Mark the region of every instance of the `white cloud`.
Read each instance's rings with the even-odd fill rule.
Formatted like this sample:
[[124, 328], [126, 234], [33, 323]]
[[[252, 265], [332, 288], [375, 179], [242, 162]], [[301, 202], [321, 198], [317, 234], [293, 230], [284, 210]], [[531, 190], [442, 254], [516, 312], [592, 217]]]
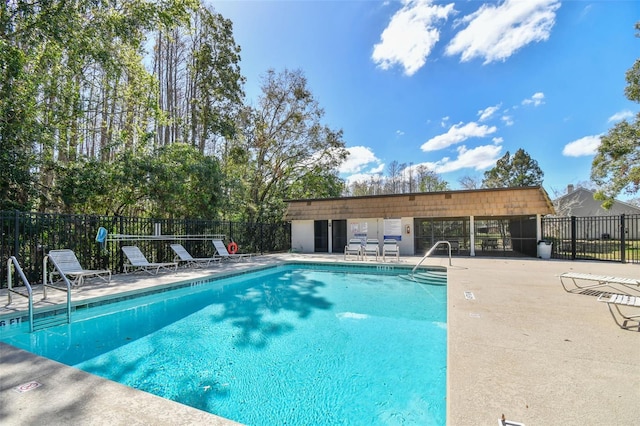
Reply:
[[436, 136], [430, 139], [421, 146], [422, 151], [434, 151], [445, 148], [473, 137], [485, 137], [497, 131], [497, 127], [484, 125], [479, 125], [475, 122], [470, 122], [466, 124], [459, 123], [450, 127], [446, 133]]
[[596, 153], [601, 141], [600, 142], [601, 135], [593, 135], [584, 137], [569, 143], [563, 148], [562, 155], [570, 157], [576, 157], [593, 155]]
[[492, 141], [495, 143], [493, 144], [501, 144], [503, 142], [503, 138], [501, 137], [495, 137], [493, 139], [492, 137]]
[[513, 117], [508, 115], [503, 115], [501, 118], [501, 119], [506, 126], [510, 126], [514, 124]]
[[468, 24], [466, 28], [457, 33], [446, 48], [446, 54], [451, 56], [460, 54], [462, 63], [476, 58], [483, 58], [485, 64], [497, 61], [504, 61], [518, 50], [530, 43], [535, 42], [546, 41], [555, 22], [555, 13], [561, 3], [557, 0], [505, 0], [504, 2], [483, 4], [477, 11], [460, 19], [459, 24]]
[[445, 127], [447, 126], [450, 119], [450, 117], [448, 116], [446, 116], [441, 119], [441, 127]]
[[369, 182], [371, 178], [374, 175], [367, 173], [358, 173], [347, 176], [345, 179], [346, 185], [352, 185], [353, 183], [360, 182]]
[[362, 146], [348, 147], [347, 150], [349, 153], [346, 160], [342, 164], [339, 170], [340, 173], [359, 173], [371, 163], [379, 164], [380, 160], [378, 159], [370, 148]]
[[467, 149], [465, 145], [457, 148], [458, 155], [456, 159], [451, 160], [448, 156], [436, 162], [422, 163], [424, 165], [437, 173], [444, 173], [451, 172], [467, 168], [472, 168], [477, 171], [481, 171], [494, 166], [499, 158], [502, 147], [499, 145], [486, 145], [476, 147], [472, 149]]
[[614, 122], [618, 122], [627, 119], [632, 118], [634, 115], [632, 111], [628, 110], [624, 110], [617, 113], [610, 117], [608, 120], [609, 123]]
[[384, 179], [382, 175], [385, 167], [385, 163], [382, 163], [377, 166], [365, 172], [357, 173], [349, 175], [345, 179], [348, 186], [356, 182], [368, 182], [372, 180]]
[[437, 21], [446, 20], [448, 16], [454, 12], [454, 3], [443, 6], [432, 4], [432, 0], [403, 0], [403, 6], [392, 17], [388, 25], [381, 34], [381, 41], [375, 45], [372, 55], [372, 61], [385, 70], [397, 64], [402, 66], [406, 75], [411, 76], [424, 65], [434, 46], [439, 40], [440, 32], [436, 25]]
[[378, 174], [383, 172], [385, 167], [385, 165], [384, 163], [380, 163], [378, 166], [371, 169], [370, 169], [368, 173], [371, 174]]
[[540, 92], [536, 92], [531, 98], [524, 99], [522, 102], [523, 105], [529, 105], [534, 104], [532, 105], [536, 107], [542, 104], [544, 104], [544, 93]]
[[497, 105], [488, 107], [483, 110], [478, 110], [479, 121], [484, 121], [490, 118], [500, 109], [501, 105], [499, 104]]

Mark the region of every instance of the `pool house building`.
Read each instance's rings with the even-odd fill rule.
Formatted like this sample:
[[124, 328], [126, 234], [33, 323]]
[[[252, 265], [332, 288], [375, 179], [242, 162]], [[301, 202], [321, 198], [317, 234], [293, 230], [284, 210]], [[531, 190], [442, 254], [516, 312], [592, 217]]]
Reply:
[[[545, 190], [541, 186], [531, 187], [468, 190], [315, 199], [289, 200], [285, 220], [291, 221], [291, 244], [293, 251], [304, 253], [343, 253], [349, 239], [378, 239], [381, 244], [384, 239], [394, 239], [398, 241], [401, 255], [422, 255], [439, 241], [450, 241], [453, 255], [470, 255], [536, 256], [538, 242], [541, 238], [541, 220], [543, 216], [554, 213], [554, 207]], [[447, 245], [443, 244], [437, 247], [446, 253]]]

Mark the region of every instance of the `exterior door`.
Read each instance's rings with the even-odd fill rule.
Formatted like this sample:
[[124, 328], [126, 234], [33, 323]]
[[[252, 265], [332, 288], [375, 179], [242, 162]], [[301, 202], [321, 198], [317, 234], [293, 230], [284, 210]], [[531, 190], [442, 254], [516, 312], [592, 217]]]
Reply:
[[332, 220], [332, 253], [344, 253], [344, 249], [347, 244], [347, 220]]
[[320, 220], [318, 221], [314, 221], [314, 252], [324, 253], [328, 252], [328, 220]]

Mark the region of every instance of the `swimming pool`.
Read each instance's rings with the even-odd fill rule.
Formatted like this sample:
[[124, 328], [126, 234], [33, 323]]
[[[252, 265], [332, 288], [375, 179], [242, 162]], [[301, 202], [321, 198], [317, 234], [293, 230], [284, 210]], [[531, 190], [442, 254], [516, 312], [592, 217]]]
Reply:
[[198, 281], [178, 289], [75, 311], [73, 323], [33, 333], [18, 333], [2, 338], [5, 342], [106, 378], [225, 417], [250, 425], [295, 424], [406, 424], [445, 425], [446, 361], [446, 286], [421, 284], [398, 278], [398, 270], [294, 264], [265, 269], [257, 272], [209, 281]]

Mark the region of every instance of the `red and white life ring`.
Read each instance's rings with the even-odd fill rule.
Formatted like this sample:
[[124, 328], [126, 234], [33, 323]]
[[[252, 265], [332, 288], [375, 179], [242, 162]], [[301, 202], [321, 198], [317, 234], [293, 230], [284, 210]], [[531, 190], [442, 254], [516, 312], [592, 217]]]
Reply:
[[227, 249], [230, 254], [236, 254], [238, 250], [238, 244], [233, 241], [229, 243]]

